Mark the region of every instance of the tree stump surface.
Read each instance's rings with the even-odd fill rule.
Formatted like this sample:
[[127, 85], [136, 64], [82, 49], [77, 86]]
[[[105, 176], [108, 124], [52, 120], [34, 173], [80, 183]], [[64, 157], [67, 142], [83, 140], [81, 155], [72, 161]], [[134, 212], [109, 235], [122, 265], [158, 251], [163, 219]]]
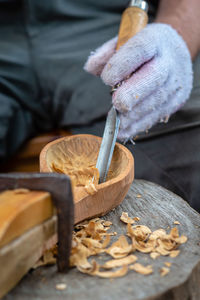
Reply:
[[[153, 274], [146, 276], [142, 275], [130, 270], [126, 276], [114, 279], [105, 279], [91, 276], [81, 273], [74, 268], [66, 274], [57, 273], [56, 266], [42, 267], [28, 273], [24, 278], [4, 299], [9, 300], [13, 299], [18, 300], [66, 299], [75, 300], [75, 299], [116, 300], [120, 299], [133, 300], [139, 299], [146, 300], [182, 300], [186, 299], [195, 300], [200, 300], [200, 215], [194, 210], [183, 200], [179, 197], [171, 192], [153, 183], [141, 180], [135, 180], [132, 185], [125, 199], [121, 205], [106, 215], [104, 219], [113, 221], [112, 230], [118, 232], [118, 236], [126, 233], [126, 225], [120, 221], [121, 212], [128, 212], [130, 217], [140, 217], [140, 221], [135, 224], [147, 225], [152, 230], [162, 228], [168, 231], [173, 227], [177, 226], [180, 233], [186, 235], [188, 239], [187, 243], [180, 246], [180, 254], [175, 258], [166, 257], [162, 256], [154, 260], [150, 258], [149, 254], [135, 253], [138, 257], [138, 262], [146, 265], [151, 264], [154, 270]], [[164, 266], [164, 262], [172, 262], [169, 273], [165, 276], [161, 278], [159, 269]], [[56, 289], [57, 283], [65, 283], [68, 287], [62, 291]], [[109, 257], [103, 257], [99, 262], [103, 263]], [[174, 221], [179, 221], [181, 225], [173, 225]]]

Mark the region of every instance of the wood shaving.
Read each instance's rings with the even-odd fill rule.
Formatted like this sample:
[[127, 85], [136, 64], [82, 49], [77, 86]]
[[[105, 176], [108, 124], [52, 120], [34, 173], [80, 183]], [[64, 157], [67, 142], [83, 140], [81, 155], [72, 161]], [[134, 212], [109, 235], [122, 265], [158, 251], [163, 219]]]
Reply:
[[151, 258], [155, 260], [155, 259], [159, 257], [161, 255], [157, 252], [151, 252], [150, 255]]
[[174, 227], [175, 228], [172, 228], [169, 235], [172, 237], [170, 238], [178, 238], [179, 237], [179, 233], [178, 228]]
[[148, 275], [154, 272], [153, 271], [153, 270], [151, 265], [145, 266], [142, 265], [138, 263], [136, 263], [130, 266], [129, 267], [130, 270], [133, 270], [143, 275]]
[[148, 242], [146, 243], [142, 241], [138, 241], [134, 238], [136, 237], [132, 237], [132, 243], [133, 249], [134, 249], [140, 252], [144, 253], [148, 253], [152, 252], [154, 248], [153, 245], [148, 243]]
[[138, 258], [134, 255], [129, 255], [129, 256], [119, 259], [115, 259], [107, 261], [102, 267], [106, 269], [114, 268], [115, 267], [119, 267], [124, 265], [128, 265], [135, 262]]
[[[69, 176], [74, 187], [81, 186], [85, 187], [85, 190], [91, 195], [95, 194], [97, 191], [96, 185], [97, 187], [99, 180], [99, 172], [97, 168], [95, 167], [95, 163], [91, 165], [91, 161], [90, 163], [86, 157], [85, 159], [85, 163], [84, 161], [82, 157], [77, 156], [72, 158], [74, 160], [70, 160], [64, 163], [63, 162], [57, 163], [59, 162], [53, 162], [51, 166], [52, 170], [56, 172], [57, 173], [61, 173], [65, 174]], [[83, 160], [83, 162], [79, 160], [79, 159]]]
[[104, 240], [102, 244], [102, 248], [106, 248], [110, 242], [110, 235], [107, 235]]
[[126, 275], [128, 271], [128, 267], [129, 266], [125, 265], [123, 267], [115, 271], [101, 272], [99, 271], [95, 273], [95, 277], [96, 276], [104, 278], [114, 278], [121, 277]]
[[132, 219], [133, 218], [128, 217], [128, 213], [124, 212], [123, 212], [120, 218], [121, 221], [127, 224], [132, 224], [136, 222]]
[[177, 244], [175, 240], [170, 238], [171, 237], [167, 238], [167, 236], [162, 238], [157, 239], [157, 242], [161, 249], [162, 247], [164, 251], [165, 250], [170, 251], [176, 249], [177, 245]]
[[63, 283], [58, 283], [60, 284], [56, 284], [56, 289], [59, 290], [65, 290], [67, 288], [67, 284]]
[[120, 236], [118, 240], [111, 245], [106, 251], [106, 253], [110, 254], [113, 258], [121, 258], [128, 255], [131, 251], [132, 249], [132, 245], [128, 243], [126, 237], [124, 236]]
[[164, 264], [168, 267], [170, 267], [172, 263], [170, 262], [165, 262]]
[[166, 256], [175, 257], [180, 253], [176, 251], [178, 246], [187, 241], [187, 237], [183, 235], [179, 237], [179, 233], [177, 228], [172, 228], [168, 235], [164, 229], [159, 229], [155, 231], [151, 232], [151, 231], [147, 226], [141, 225], [135, 226], [131, 226], [131, 224], [127, 224], [127, 235], [131, 237], [133, 249], [134, 249], [140, 252], [146, 253], [150, 253], [151, 258], [156, 259], [159, 255]]
[[90, 181], [89, 183], [84, 186], [85, 189], [88, 194], [93, 195], [96, 193], [97, 193], [97, 189], [94, 183]]
[[187, 237], [183, 235], [184, 236], [181, 236], [177, 238], [175, 238], [175, 242], [178, 244], [182, 244], [187, 242]]
[[121, 277], [126, 275], [128, 271], [128, 267], [129, 266], [125, 265], [121, 268], [115, 271], [100, 271], [100, 266], [97, 262], [93, 260], [90, 268], [84, 268], [81, 266], [77, 267], [79, 268], [77, 269], [83, 273], [86, 273], [92, 276], [96, 276], [104, 278], [112, 278]]
[[149, 238], [151, 240], [156, 240], [158, 238], [164, 238], [162, 237], [166, 236], [166, 231], [163, 229], [159, 229], [154, 231], [153, 231]]
[[162, 267], [160, 270], [161, 277], [162, 276], [166, 276], [170, 271], [170, 269], [166, 267]]
[[139, 194], [138, 193], [136, 197], [139, 198], [141, 198], [143, 196]]
[[106, 233], [106, 235], [112, 236], [116, 236], [117, 234], [117, 232], [112, 232], [110, 233]]
[[160, 245], [160, 246], [155, 249], [160, 255], [164, 256], [168, 256], [170, 253], [171, 252], [165, 249]]
[[[75, 267], [81, 272], [92, 276], [96, 276], [104, 278], [114, 278], [124, 276], [126, 275], [129, 269], [144, 275], [148, 275], [153, 273], [153, 267], [150, 265], [145, 266], [139, 263], [135, 263], [138, 259], [136, 255], [132, 255], [138, 252], [144, 253], [148, 253], [152, 259], [156, 259], [160, 256], [167, 256], [174, 258], [179, 255], [180, 251], [177, 247], [187, 242], [187, 237], [183, 235], [180, 236], [177, 228], [175, 227], [168, 233], [163, 229], [158, 229], [153, 231], [148, 227], [144, 225], [131, 225], [130, 219], [136, 221], [133, 219], [129, 218], [127, 213], [123, 213], [120, 219], [122, 218], [126, 220], [127, 237], [124, 235], [120, 235], [118, 239], [111, 243], [111, 237], [117, 235], [117, 232], [110, 232], [112, 222], [103, 220], [99, 218], [95, 218], [91, 220], [82, 222], [75, 226], [72, 238], [72, 246], [70, 258], [70, 266]], [[54, 248], [54, 251], [47, 251], [36, 267], [47, 264], [56, 262], [55, 258], [56, 248]], [[96, 260], [90, 261], [90, 256], [97, 256], [100, 260], [99, 254], [110, 255], [113, 259], [109, 260], [99, 265]], [[171, 262], [164, 262], [165, 266], [160, 269], [161, 276], [164, 276], [168, 274], [170, 270]], [[108, 268], [108, 272], [104, 270]]]
[[130, 236], [135, 238], [137, 242], [138, 240], [140, 241], [144, 241], [148, 238], [151, 233], [151, 231], [147, 226], [141, 225], [129, 226], [131, 224], [128, 224], [127, 229], [128, 232]]
[[174, 225], [180, 225], [180, 222], [178, 221], [174, 221]]
[[83, 238], [82, 241], [83, 245], [87, 246], [89, 248], [102, 248], [102, 245], [98, 240], [90, 238]]
[[109, 221], [106, 221], [102, 222], [103, 226], [108, 227], [110, 227], [112, 224], [113, 223]]
[[171, 250], [170, 257], [174, 258], [178, 256], [180, 252], [180, 250], [173, 250], [172, 252]]

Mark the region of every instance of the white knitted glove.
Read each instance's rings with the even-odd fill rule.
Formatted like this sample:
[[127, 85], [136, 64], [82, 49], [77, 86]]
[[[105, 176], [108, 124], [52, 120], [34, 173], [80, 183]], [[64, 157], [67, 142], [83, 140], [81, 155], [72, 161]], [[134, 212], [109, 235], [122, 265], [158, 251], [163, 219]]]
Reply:
[[193, 78], [191, 57], [185, 42], [179, 34], [169, 25], [156, 23], [145, 26], [147, 27], [133, 37], [116, 52], [115, 51], [117, 38], [112, 39], [93, 52], [85, 64], [85, 70], [95, 75], [100, 75], [105, 84], [112, 86], [121, 83], [117, 90], [113, 95], [112, 100], [114, 107], [120, 112], [120, 129], [118, 138], [122, 140], [126, 140], [137, 135], [137, 134], [150, 128], [158, 122], [166, 122], [171, 114], [180, 109], [189, 97], [192, 87]]

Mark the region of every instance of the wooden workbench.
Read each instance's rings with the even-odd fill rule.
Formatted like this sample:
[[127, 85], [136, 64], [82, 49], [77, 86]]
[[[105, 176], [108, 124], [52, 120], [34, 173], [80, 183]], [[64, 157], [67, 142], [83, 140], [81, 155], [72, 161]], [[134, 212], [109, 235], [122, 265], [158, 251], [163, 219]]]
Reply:
[[[104, 218], [113, 222], [112, 230], [125, 235], [126, 227], [119, 219], [119, 217], [123, 211], [128, 212], [131, 217], [138, 216], [141, 220], [136, 224], [143, 224], [148, 226], [153, 230], [163, 228], [167, 230], [175, 226], [179, 228], [180, 233], [186, 235], [188, 239], [187, 243], [180, 246], [181, 253], [177, 258], [160, 257], [156, 260], [152, 260], [148, 254], [136, 253], [141, 263], [153, 265], [154, 273], [148, 276], [141, 275], [131, 271], [124, 277], [111, 280], [88, 276], [79, 272], [75, 269], [71, 269], [67, 274], [58, 274], [55, 266], [39, 268], [29, 273], [18, 285], [14, 290], [4, 297], [5, 300], [9, 300], [13, 299], [18, 300], [41, 300], [43, 299], [54, 300], [58, 299], [83, 300], [93, 299], [98, 300], [116, 300], [155, 299], [164, 300], [183, 299], [200, 300], [200, 215], [195, 211], [184, 201], [181, 198], [161, 187], [152, 183], [140, 180], [135, 180], [130, 189], [123, 203], [117, 208], [104, 217]], [[160, 276], [159, 270], [166, 261], [172, 263], [169, 274], [164, 277]], [[67, 289], [60, 291], [54, 287], [59, 283], [67, 283]], [[180, 225], [174, 225], [173, 221], [179, 221]]]

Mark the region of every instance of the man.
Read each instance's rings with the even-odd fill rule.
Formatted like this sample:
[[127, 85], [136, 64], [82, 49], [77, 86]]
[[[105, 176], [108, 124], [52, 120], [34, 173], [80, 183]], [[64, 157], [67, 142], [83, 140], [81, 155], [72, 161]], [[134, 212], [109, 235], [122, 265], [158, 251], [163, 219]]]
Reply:
[[[89, 59], [85, 66], [86, 70], [101, 77], [107, 86], [98, 78], [86, 73], [82, 69], [89, 53], [117, 34], [121, 15], [128, 3], [124, 0], [106, 1], [75, 0], [43, 1], [35, 0], [19, 1], [5, 1], [1, 4], [0, 17], [1, 22], [0, 33], [1, 38], [0, 57], [0, 84], [1, 88], [0, 101], [1, 106], [0, 117], [0, 155], [2, 159], [16, 151], [25, 139], [39, 132], [58, 127], [70, 127], [75, 132], [102, 134], [106, 114], [111, 104], [108, 86], [124, 80], [126, 76], [134, 72], [133, 76], [119, 88], [113, 96], [113, 104], [121, 114], [121, 126], [119, 138], [127, 140], [139, 134], [135, 146], [127, 145], [134, 155], [136, 164], [136, 177], [154, 181], [172, 190], [184, 198], [196, 209], [200, 211], [199, 191], [200, 169], [199, 140], [200, 127], [199, 81], [198, 54], [200, 47], [199, 33], [200, 29], [199, 17], [200, 11], [200, 4], [198, 0], [186, 1], [161, 0], [156, 16], [157, 1], [151, 1], [149, 16], [156, 24], [150, 25], [114, 54], [116, 39], [99, 48]], [[193, 90], [189, 99], [192, 86], [192, 71], [191, 60], [196, 58]], [[156, 123], [169, 120], [168, 123]], [[146, 133], [154, 124], [155, 126]]]

